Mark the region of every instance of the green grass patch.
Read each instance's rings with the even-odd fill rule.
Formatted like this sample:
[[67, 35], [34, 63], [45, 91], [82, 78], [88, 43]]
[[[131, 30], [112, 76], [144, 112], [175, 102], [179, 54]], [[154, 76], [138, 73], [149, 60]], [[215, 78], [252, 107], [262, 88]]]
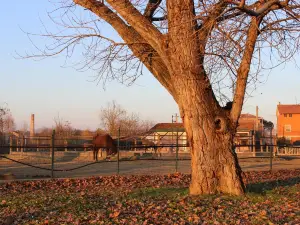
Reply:
[[[256, 180], [248, 185], [248, 192], [242, 196], [235, 196], [220, 194], [215, 195], [189, 196], [188, 184], [189, 180], [182, 174], [163, 176], [133, 176], [129, 177], [119, 176], [114, 176], [86, 179], [81, 179], [22, 182], [7, 184], [0, 186], [0, 224], [4, 224], [5, 219], [10, 216], [15, 224], [46, 224], [45, 220], [49, 224], [182, 224], [229, 224], [300, 224], [299, 203], [300, 185], [298, 175], [287, 179], [285, 175], [279, 180], [278, 176], [274, 179]], [[272, 177], [273, 174], [266, 174]]]
[[136, 199], [143, 198], [162, 198], [167, 197], [171, 198], [178, 197], [187, 196], [188, 194], [188, 188], [166, 188], [168, 187], [160, 188], [155, 188], [150, 187], [146, 188], [138, 189], [130, 193], [125, 197], [128, 198], [138, 198]]

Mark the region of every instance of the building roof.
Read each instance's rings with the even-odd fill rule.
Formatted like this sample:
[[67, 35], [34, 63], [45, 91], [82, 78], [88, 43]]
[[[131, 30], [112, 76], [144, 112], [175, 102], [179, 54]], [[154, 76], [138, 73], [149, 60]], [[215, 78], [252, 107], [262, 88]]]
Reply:
[[[244, 120], [249, 119], [256, 119], [256, 116], [252, 114], [246, 113], [247, 114], [242, 114], [240, 115], [240, 119], [246, 119]], [[262, 119], [262, 117], [258, 117], [258, 119]]]
[[241, 113], [240, 118], [256, 118], [256, 116], [248, 113], [244, 114], [242, 114]]
[[159, 123], [157, 124], [149, 130], [152, 132], [157, 131], [165, 132], [170, 131], [175, 131], [173, 132], [180, 131], [184, 131], [185, 129], [183, 125], [183, 123]]
[[[153, 132], [174, 132], [178, 131], [182, 132], [186, 130], [185, 129], [183, 123], [159, 123], [157, 124], [148, 131]], [[240, 130], [255, 130], [255, 122], [256, 116], [251, 114], [241, 114], [241, 116], [238, 122], [238, 126], [237, 129]], [[258, 125], [258, 129], [261, 129], [262, 127], [261, 121], [259, 121]], [[263, 117], [258, 117], [259, 120], [263, 119], [261, 118]]]
[[255, 123], [252, 121], [244, 121], [246, 122], [242, 121], [239, 121], [238, 124], [237, 130], [254, 130], [255, 128]]
[[277, 105], [278, 112], [281, 114], [300, 114], [300, 105], [283, 105], [279, 104], [281, 105]]

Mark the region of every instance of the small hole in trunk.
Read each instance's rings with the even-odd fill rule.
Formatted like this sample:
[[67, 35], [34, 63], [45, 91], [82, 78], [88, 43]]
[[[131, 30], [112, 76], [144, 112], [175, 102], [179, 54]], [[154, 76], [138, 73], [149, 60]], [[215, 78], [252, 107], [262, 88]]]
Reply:
[[215, 129], [218, 131], [220, 131], [222, 127], [221, 126], [222, 124], [221, 119], [216, 119], [215, 122]]

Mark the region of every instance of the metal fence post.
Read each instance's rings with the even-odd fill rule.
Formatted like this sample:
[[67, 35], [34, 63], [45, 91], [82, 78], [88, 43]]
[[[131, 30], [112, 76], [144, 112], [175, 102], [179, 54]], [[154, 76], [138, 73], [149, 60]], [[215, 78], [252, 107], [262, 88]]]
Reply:
[[256, 150], [256, 145], [255, 141], [256, 143], [255, 134], [253, 134], [252, 137], [252, 152], [254, 152], [255, 154]]
[[51, 178], [54, 178], [54, 149], [55, 145], [54, 147], [55, 143], [55, 130], [52, 131], [51, 142]]
[[272, 167], [273, 153], [273, 147], [271, 147], [270, 150], [270, 171], [272, 171]]
[[178, 154], [179, 148], [178, 143], [179, 145], [178, 140], [178, 130], [177, 128], [177, 132], [176, 136], [177, 134], [176, 139], [176, 163], [175, 168], [177, 174], [178, 171]]
[[37, 152], [39, 152], [39, 138], [36, 139]]
[[24, 136], [22, 136], [20, 142], [21, 150], [22, 154], [24, 150]]
[[13, 143], [12, 136], [10, 136], [9, 140], [10, 148], [10, 152], [8, 153], [12, 154], [13, 149], [12, 151]]
[[65, 150], [64, 148], [65, 153], [67, 150], [68, 152], [67, 145], [68, 147], [68, 142], [65, 138], [64, 143]]
[[26, 140], [24, 134], [22, 138], [23, 139], [22, 144], [23, 142], [23, 148], [22, 146], [23, 152], [26, 152]]
[[118, 132], [117, 147], [117, 173], [119, 176], [120, 168], [119, 155], [120, 141], [120, 126]]

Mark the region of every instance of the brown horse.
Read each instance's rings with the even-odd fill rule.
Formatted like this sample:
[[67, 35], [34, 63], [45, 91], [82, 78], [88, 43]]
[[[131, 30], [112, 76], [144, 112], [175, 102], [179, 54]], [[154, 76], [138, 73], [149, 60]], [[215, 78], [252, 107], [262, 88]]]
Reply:
[[155, 153], [156, 155], [157, 151], [158, 149], [159, 151], [159, 147], [151, 140], [147, 139], [142, 139], [141, 141], [143, 146], [144, 146], [145, 153], [150, 147]]
[[97, 135], [93, 137], [93, 142], [92, 140], [93, 148], [94, 160], [98, 161], [98, 155], [99, 149], [105, 149], [107, 154], [106, 154], [107, 156], [112, 155], [117, 153], [117, 149], [116, 144], [115, 144], [113, 139], [112, 138], [109, 134], [102, 134], [104, 135], [97, 134]]

